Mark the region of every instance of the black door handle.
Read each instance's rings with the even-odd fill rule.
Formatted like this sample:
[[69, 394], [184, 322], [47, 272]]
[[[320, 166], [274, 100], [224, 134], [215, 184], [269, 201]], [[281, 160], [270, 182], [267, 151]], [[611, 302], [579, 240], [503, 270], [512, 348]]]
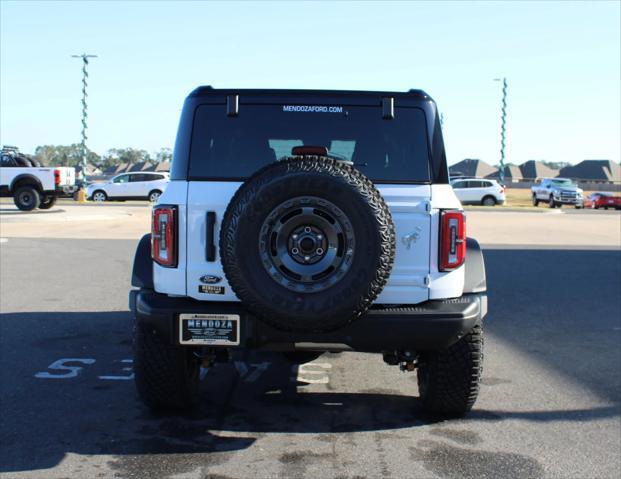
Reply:
[[214, 235], [215, 237], [215, 229], [216, 213], [212, 211], [208, 211], [206, 218], [206, 259], [209, 263], [215, 261], [216, 257], [216, 249]]

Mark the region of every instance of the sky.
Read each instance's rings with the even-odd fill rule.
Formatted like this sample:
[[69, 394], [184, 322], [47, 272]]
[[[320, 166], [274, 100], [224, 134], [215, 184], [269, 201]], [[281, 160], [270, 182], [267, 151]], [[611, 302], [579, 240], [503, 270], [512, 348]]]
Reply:
[[35, 2], [0, 0], [0, 143], [18, 146], [22, 151], [33, 152], [37, 145], [79, 143], [81, 126], [81, 61], [70, 56], [85, 52], [99, 55], [89, 65], [88, 96], [88, 147], [100, 154], [111, 148], [132, 147], [153, 151], [173, 145], [183, 99], [194, 87], [210, 84], [217, 88], [298, 88], [403, 91], [413, 88], [423, 89], [435, 99], [444, 118], [444, 133], [449, 165], [466, 158], [478, 158], [495, 165], [499, 162], [501, 84], [493, 78], [508, 78], [506, 162], [519, 163], [532, 159], [576, 163], [585, 159], [620, 159], [621, 103], [620, 1], [566, 2], [299, 2]]

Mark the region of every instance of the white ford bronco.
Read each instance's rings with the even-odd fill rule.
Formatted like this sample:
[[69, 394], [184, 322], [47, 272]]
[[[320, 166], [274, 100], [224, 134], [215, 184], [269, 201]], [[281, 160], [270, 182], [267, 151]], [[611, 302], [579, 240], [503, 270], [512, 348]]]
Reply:
[[417, 370], [421, 405], [428, 412], [444, 415], [463, 415], [472, 408], [478, 393], [483, 354], [482, 322], [487, 310], [486, 282], [483, 258], [477, 241], [466, 237], [464, 212], [450, 185], [437, 106], [424, 91], [388, 92], [269, 90], [231, 90], [199, 87], [185, 100], [175, 146], [169, 185], [153, 209], [152, 232], [139, 242], [134, 261], [130, 307], [135, 317], [134, 360], [136, 386], [141, 399], [152, 408], [190, 408], [199, 402], [199, 369], [227, 359], [234, 350], [278, 351], [301, 362], [327, 351], [357, 351], [381, 354], [385, 362], [407, 371]]

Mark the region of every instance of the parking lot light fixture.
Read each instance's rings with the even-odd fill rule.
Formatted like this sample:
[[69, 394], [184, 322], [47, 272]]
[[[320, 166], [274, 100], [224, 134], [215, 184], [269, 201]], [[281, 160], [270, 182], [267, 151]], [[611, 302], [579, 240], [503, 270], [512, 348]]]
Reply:
[[82, 72], [82, 109], [81, 152], [81, 156], [83, 179], [83, 183], [86, 184], [87, 180], [87, 156], [86, 143], [87, 137], [86, 133], [87, 127], [87, 86], [88, 86], [87, 82], [88, 76], [87, 67], [89, 63], [89, 58], [97, 58], [97, 55], [83, 53], [78, 55], [72, 55], [73, 58], [81, 58], [83, 63]]
[[502, 92], [501, 115], [501, 141], [500, 158], [499, 181], [505, 187], [505, 174], [504, 170], [505, 164], [505, 140], [506, 128], [507, 86], [507, 82], [506, 77], [493, 79], [496, 81], [502, 81]]

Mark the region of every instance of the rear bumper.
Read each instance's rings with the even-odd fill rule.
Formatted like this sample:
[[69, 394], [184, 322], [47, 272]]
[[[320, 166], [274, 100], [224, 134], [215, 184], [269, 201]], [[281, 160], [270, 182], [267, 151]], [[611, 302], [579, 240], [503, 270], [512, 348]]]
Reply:
[[269, 350], [273, 351], [312, 350], [324, 351], [351, 350], [367, 352], [379, 352], [401, 350], [436, 350], [448, 347], [481, 322], [487, 312], [487, 297], [485, 293], [465, 294], [461, 298], [428, 301], [411, 307], [373, 308], [362, 317], [340, 329], [324, 333], [301, 333], [280, 331], [260, 321], [239, 303], [204, 302], [187, 298], [171, 297], [148, 290], [132, 290], [129, 298], [130, 308], [134, 314], [137, 322], [148, 325], [169, 344], [179, 344], [178, 316], [182, 313], [206, 313], [239, 314], [241, 319], [240, 328], [240, 345], [235, 348]]
[[42, 193], [46, 196], [60, 197], [66, 194], [66, 188], [68, 188], [68, 186], [55, 185], [54, 189], [52, 190], [46, 190]]
[[72, 194], [79, 190], [79, 186], [74, 184], [75, 185], [64, 185], [56, 188], [59, 189], [61, 193], [68, 194]]

